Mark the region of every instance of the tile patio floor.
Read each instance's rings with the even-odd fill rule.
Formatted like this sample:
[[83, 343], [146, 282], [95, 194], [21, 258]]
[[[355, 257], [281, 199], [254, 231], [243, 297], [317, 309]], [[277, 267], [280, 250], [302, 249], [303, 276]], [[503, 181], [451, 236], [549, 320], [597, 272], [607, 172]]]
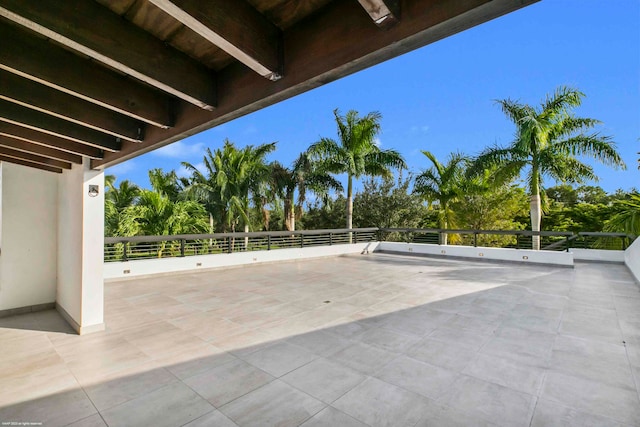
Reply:
[[575, 269], [528, 266], [370, 254], [106, 283], [106, 331], [86, 336], [74, 336], [54, 310], [0, 319], [0, 422], [42, 422], [47, 426], [69, 425], [78, 426], [391, 426], [599, 426], [640, 425], [640, 289], [623, 265], [578, 264]]

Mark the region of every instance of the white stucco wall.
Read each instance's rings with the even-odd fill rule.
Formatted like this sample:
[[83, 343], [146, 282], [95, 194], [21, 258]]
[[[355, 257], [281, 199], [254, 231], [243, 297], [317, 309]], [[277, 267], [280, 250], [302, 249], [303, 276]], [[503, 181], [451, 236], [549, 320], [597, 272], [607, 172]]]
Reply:
[[624, 262], [625, 252], [621, 250], [608, 250], [590, 249], [586, 249], [572, 248], [571, 251], [574, 255], [574, 260], [592, 261], [607, 262], [615, 262], [620, 263]]
[[573, 266], [573, 253], [563, 252], [539, 251], [529, 250], [462, 246], [406, 243], [398, 242], [381, 242], [378, 247], [378, 251], [384, 251], [406, 253], [440, 256], [448, 256], [469, 258], [476, 259], [485, 259], [536, 264], [547, 264], [569, 266]]
[[624, 255], [624, 261], [627, 266], [634, 276], [637, 281], [640, 282], [640, 238], [637, 238], [632, 245], [627, 248]]
[[[72, 171], [65, 171], [60, 180], [58, 191], [58, 268], [57, 303], [75, 323], [74, 327], [80, 332], [82, 327], [89, 330], [96, 325], [99, 330], [103, 324], [103, 258], [104, 236], [104, 174], [100, 171], [90, 170], [88, 161], [86, 158], [84, 165], [73, 165]], [[88, 197], [89, 185], [99, 185], [99, 195], [95, 197]]]
[[0, 250], [0, 311], [54, 302], [56, 298], [57, 254], [57, 200], [59, 175], [4, 162], [0, 164]]
[[80, 299], [82, 278], [82, 256], [80, 243], [82, 239], [82, 228], [76, 225], [82, 223], [83, 218], [82, 211], [82, 196], [78, 189], [82, 187], [82, 174], [75, 165], [73, 170], [65, 172], [60, 178], [58, 193], [58, 238], [57, 249], [61, 255], [58, 259], [58, 284], [56, 302], [72, 317], [79, 320], [81, 313], [81, 303]]
[[339, 245], [301, 248], [280, 249], [269, 251], [241, 252], [229, 254], [221, 254], [194, 256], [179, 258], [174, 258], [138, 260], [123, 262], [113, 262], [105, 263], [104, 270], [104, 279], [115, 279], [148, 275], [227, 267], [278, 261], [286, 261], [366, 252], [372, 252], [376, 249], [378, 242], [346, 244]]

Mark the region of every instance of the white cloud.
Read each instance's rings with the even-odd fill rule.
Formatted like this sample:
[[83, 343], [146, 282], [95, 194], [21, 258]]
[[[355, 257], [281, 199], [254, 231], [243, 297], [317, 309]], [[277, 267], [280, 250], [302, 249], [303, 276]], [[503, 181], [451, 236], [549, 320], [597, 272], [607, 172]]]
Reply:
[[413, 133], [427, 133], [429, 130], [430, 129], [428, 125], [423, 125], [421, 126], [412, 126], [409, 130]]
[[128, 173], [136, 169], [137, 165], [133, 160], [129, 160], [109, 168], [105, 169], [105, 174], [110, 175], [114, 175], [117, 177]]
[[247, 135], [258, 133], [258, 129], [255, 125], [251, 124], [245, 128], [243, 132], [246, 136]]
[[178, 141], [168, 145], [154, 151], [153, 152], [154, 154], [162, 157], [173, 158], [184, 160], [188, 158], [199, 157], [204, 156], [205, 148], [205, 144], [203, 143], [188, 144], [183, 141]]
[[376, 137], [375, 139], [374, 137], [373, 143], [376, 147], [380, 148], [382, 145], [382, 140], [381, 142], [380, 138]]

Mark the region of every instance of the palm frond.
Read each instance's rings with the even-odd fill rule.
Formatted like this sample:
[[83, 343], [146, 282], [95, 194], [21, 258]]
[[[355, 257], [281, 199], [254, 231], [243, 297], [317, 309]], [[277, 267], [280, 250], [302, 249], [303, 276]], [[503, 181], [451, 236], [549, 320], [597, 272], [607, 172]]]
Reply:
[[590, 135], [581, 134], [556, 143], [555, 145], [556, 149], [572, 155], [587, 156], [599, 161], [604, 164], [615, 168], [626, 169], [626, 165], [617, 151], [615, 144], [610, 137], [595, 133]]

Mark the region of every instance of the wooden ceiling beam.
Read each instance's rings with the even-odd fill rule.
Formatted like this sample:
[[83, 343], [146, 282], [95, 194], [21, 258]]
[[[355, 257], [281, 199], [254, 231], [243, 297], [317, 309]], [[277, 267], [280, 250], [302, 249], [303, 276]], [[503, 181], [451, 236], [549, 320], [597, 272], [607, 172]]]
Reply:
[[0, 136], [2, 136], [24, 142], [58, 150], [71, 154], [87, 157], [91, 159], [103, 159], [104, 153], [102, 150], [79, 143], [70, 140], [16, 125], [6, 122], [0, 121]]
[[168, 14], [260, 75], [274, 82], [282, 77], [281, 59], [279, 57], [280, 30], [257, 11], [246, 1], [210, 0], [204, 2], [199, 0], [148, 0], [153, 4]]
[[23, 166], [42, 170], [61, 174], [63, 171], [61, 168], [53, 167], [31, 162], [5, 156], [0, 155], [0, 162], [5, 162], [19, 165]]
[[142, 142], [144, 131], [144, 124], [139, 121], [80, 99], [65, 93], [0, 69], [0, 98], [12, 102], [46, 113], [59, 118], [134, 142]]
[[35, 130], [84, 144], [107, 151], [114, 152], [120, 150], [121, 146], [121, 142], [119, 138], [64, 120], [49, 115], [5, 100], [0, 100], [0, 120], [5, 122]]
[[171, 127], [174, 123], [170, 97], [76, 55], [37, 36], [31, 34], [5, 22], [0, 20], [0, 68], [10, 72], [114, 111], [162, 128]]
[[71, 169], [71, 165], [70, 163], [57, 160], [33, 154], [4, 147], [0, 147], [0, 156], [26, 161], [43, 165], [48, 166], [64, 169]]
[[320, 12], [285, 31], [283, 37], [285, 72], [282, 79], [271, 83], [240, 64], [230, 65], [218, 74], [219, 94], [218, 108], [212, 112], [198, 110], [187, 105], [176, 110], [176, 126], [170, 130], [149, 129], [144, 142], [138, 144], [124, 143], [120, 153], [106, 153], [104, 159], [92, 161], [92, 167], [102, 168], [111, 166], [258, 110], [423, 46], [534, 3], [540, 0], [469, 0], [461, 1], [439, 0], [401, 0], [402, 21], [383, 32], [371, 24], [371, 20], [358, 3], [349, 1], [339, 1], [331, 3]]
[[171, 47], [93, 0], [62, 1], [58, 0], [0, 0], [0, 15], [41, 35], [145, 83], [207, 110], [214, 110], [216, 102], [216, 85], [214, 73], [185, 54]]
[[377, 26], [384, 29], [389, 28], [397, 23], [399, 19], [399, 4], [397, 0], [358, 0], [360, 4], [366, 11]]
[[16, 150], [39, 155], [53, 159], [79, 164], [82, 163], [82, 157], [78, 155], [73, 154], [63, 151], [31, 143], [0, 135], [0, 147], [10, 148]]

